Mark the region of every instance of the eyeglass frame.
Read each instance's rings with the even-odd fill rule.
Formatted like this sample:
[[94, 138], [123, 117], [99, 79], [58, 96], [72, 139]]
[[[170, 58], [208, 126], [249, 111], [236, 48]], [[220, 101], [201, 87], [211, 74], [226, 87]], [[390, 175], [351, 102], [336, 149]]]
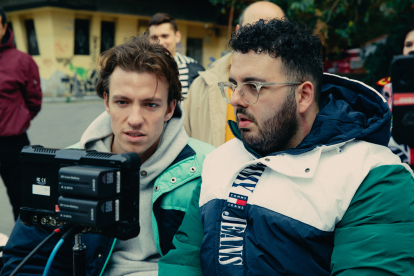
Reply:
[[[258, 101], [260, 92], [260, 89], [265, 86], [278, 85], [289, 86], [302, 84], [304, 82], [296, 82], [276, 83], [268, 83], [260, 82], [250, 81], [248, 82], [244, 82], [236, 85], [232, 83], [228, 82], [219, 82], [218, 85], [222, 95], [223, 99], [226, 103], [230, 104], [230, 101], [227, 101], [226, 98], [224, 90], [224, 85], [230, 85], [233, 92], [234, 94], [236, 90], [238, 88], [239, 88], [241, 96], [243, 102], [249, 105], [253, 105], [254, 104]], [[245, 84], [251, 84], [255, 85], [257, 92], [257, 97], [255, 102], [251, 103], [247, 103], [243, 97], [244, 93], [243, 93], [240, 88]]]

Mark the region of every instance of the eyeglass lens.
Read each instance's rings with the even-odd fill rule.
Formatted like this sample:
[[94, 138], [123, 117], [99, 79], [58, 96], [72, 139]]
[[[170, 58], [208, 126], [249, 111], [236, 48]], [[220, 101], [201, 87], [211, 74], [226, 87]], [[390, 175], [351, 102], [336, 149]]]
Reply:
[[[257, 101], [258, 92], [257, 89], [256, 85], [252, 83], [246, 83], [241, 85], [241, 87], [237, 87], [236, 90], [239, 89], [241, 96], [246, 103], [253, 103]], [[224, 85], [223, 88], [223, 94], [227, 95], [226, 96], [226, 101], [229, 103], [235, 91], [233, 91], [233, 87], [229, 85]]]

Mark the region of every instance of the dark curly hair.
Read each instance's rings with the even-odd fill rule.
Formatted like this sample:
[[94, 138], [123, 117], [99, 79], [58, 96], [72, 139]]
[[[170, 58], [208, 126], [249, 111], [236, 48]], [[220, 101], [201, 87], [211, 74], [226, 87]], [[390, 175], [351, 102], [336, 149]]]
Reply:
[[321, 53], [322, 45], [318, 36], [313, 34], [312, 30], [299, 24], [298, 22], [284, 18], [283, 20], [273, 19], [269, 21], [261, 19], [253, 24], [247, 24], [241, 27], [237, 33], [233, 33], [229, 45], [233, 50], [244, 54], [250, 51], [257, 53], [265, 53], [274, 58], [280, 57], [283, 65], [285, 73], [289, 80], [302, 82], [307, 81], [311, 81], [315, 88], [314, 100], [318, 105], [319, 101], [321, 86], [323, 75], [323, 66]]
[[166, 48], [158, 44], [151, 44], [148, 39], [147, 35], [132, 37], [126, 42], [110, 49], [102, 54], [99, 59], [100, 77], [96, 86], [97, 95], [103, 98], [105, 93], [109, 94], [109, 90], [110, 76], [118, 65], [122, 70], [143, 73], [153, 73], [160, 77], [165, 77], [168, 85], [168, 104], [175, 100], [179, 102], [183, 100], [181, 92], [181, 84], [179, 80], [179, 74], [178, 67], [174, 59]]

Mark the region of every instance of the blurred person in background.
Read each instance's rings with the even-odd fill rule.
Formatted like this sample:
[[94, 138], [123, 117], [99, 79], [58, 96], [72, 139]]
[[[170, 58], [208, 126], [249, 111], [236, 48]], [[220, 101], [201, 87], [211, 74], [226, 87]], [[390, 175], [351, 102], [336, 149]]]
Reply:
[[12, 30], [8, 28], [7, 17], [4, 10], [0, 6], [0, 174], [7, 189], [7, 192], [13, 209], [14, 219], [17, 220], [22, 202], [22, 191], [19, 177], [21, 169], [19, 161], [19, 154], [23, 147], [30, 144], [26, 131], [29, 127], [31, 121], [41, 109], [42, 93], [40, 86], [40, 80], [38, 68], [31, 56], [16, 49], [14, 43], [14, 36]]
[[403, 55], [414, 54], [414, 22], [413, 22], [406, 28], [405, 39], [403, 49]]
[[[399, 156], [402, 162], [409, 164], [412, 168], [414, 165], [414, 152], [408, 145], [398, 144], [391, 136], [389, 146], [393, 153]], [[414, 20], [406, 28], [404, 34], [404, 43], [402, 49], [402, 54], [405, 55], [414, 54]], [[386, 81], [389, 82], [385, 84], [380, 93], [387, 99], [387, 101], [392, 113], [393, 92], [392, 87], [392, 82]], [[383, 78], [378, 84], [384, 80]]]
[[178, 66], [179, 70], [179, 77], [182, 87], [182, 95], [185, 97], [193, 81], [199, 76], [199, 72], [205, 70], [197, 61], [190, 57], [183, 55], [176, 51], [176, 47], [181, 39], [181, 34], [177, 27], [175, 19], [167, 13], [157, 13], [149, 20], [149, 27], [148, 31], [151, 43], [158, 43], [168, 49], [168, 50], [172, 55]]
[[[230, 129], [227, 124], [228, 119], [235, 121], [233, 108], [230, 104], [226, 104], [223, 100], [217, 82], [228, 81], [230, 69], [233, 53], [228, 53], [213, 63], [209, 69], [203, 72], [200, 72], [200, 76], [196, 79], [190, 88], [187, 96], [187, 100], [183, 102], [183, 107], [186, 117], [185, 116], [184, 126], [189, 136], [211, 144], [217, 147], [221, 145], [234, 137]], [[242, 13], [239, 19], [239, 23], [236, 27], [235, 32], [237, 32], [241, 26], [254, 23], [260, 19], [264, 19], [283, 18], [285, 15], [282, 9], [278, 6], [272, 3], [265, 1], [259, 1], [248, 6]]]

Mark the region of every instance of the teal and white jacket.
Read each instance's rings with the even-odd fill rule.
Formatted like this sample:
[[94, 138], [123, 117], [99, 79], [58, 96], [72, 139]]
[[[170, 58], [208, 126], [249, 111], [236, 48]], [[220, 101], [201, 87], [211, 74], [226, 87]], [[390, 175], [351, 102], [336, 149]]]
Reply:
[[[93, 276], [104, 275], [108, 272], [119, 275], [124, 275], [132, 272], [135, 266], [139, 269], [145, 268], [145, 262], [148, 257], [141, 262], [138, 258], [156, 254], [164, 257], [173, 247], [172, 241], [185, 216], [194, 190], [198, 188], [201, 183], [202, 164], [206, 155], [212, 151], [215, 147], [205, 143], [188, 137], [182, 125], [182, 116], [179, 108], [164, 130], [157, 149], [159, 154], [155, 154], [141, 166], [140, 199], [140, 214], [141, 233], [135, 240], [119, 241], [115, 239], [93, 234], [84, 234], [84, 241], [86, 248], [87, 276]], [[0, 275], [9, 275], [29, 252], [51, 233], [51, 229], [35, 226], [25, 226], [18, 220], [7, 245], [4, 250], [4, 267]], [[109, 151], [112, 139], [112, 133], [110, 128], [109, 117], [105, 112], [91, 125], [82, 137], [80, 142], [71, 147], [78, 148], [94, 149], [100, 151]], [[26, 275], [42, 275], [45, 266], [51, 251], [58, 241], [58, 238], [50, 240], [20, 271]], [[59, 250], [50, 269], [50, 275], [72, 275], [72, 242], [65, 242]], [[145, 215], [141, 213], [141, 203], [147, 201], [149, 206], [142, 208], [148, 208], [148, 219], [141, 222]], [[127, 252], [131, 247], [140, 247], [138, 251]], [[145, 177], [153, 178], [145, 182]], [[138, 240], [139, 237], [146, 241]], [[155, 270], [157, 265], [155, 261]]]
[[[164, 267], [176, 272], [168, 275], [263, 275], [414, 275], [414, 183], [411, 169], [387, 148], [390, 129], [390, 113], [387, 103], [379, 93], [362, 83], [332, 75], [326, 74], [323, 82], [321, 108], [310, 132], [298, 147], [264, 156], [259, 155], [242, 143], [236, 124], [230, 124], [236, 138], [224, 144], [206, 157], [202, 176], [203, 182], [198, 206], [192, 205], [190, 212], [197, 216], [199, 212], [204, 233], [198, 238], [186, 239], [192, 233], [181, 227], [174, 241], [176, 249], [160, 263], [160, 272], [166, 271]], [[173, 254], [182, 254], [191, 249], [194, 254], [200, 254], [201, 266], [196, 262], [181, 260], [181, 267], [174, 263]]]

